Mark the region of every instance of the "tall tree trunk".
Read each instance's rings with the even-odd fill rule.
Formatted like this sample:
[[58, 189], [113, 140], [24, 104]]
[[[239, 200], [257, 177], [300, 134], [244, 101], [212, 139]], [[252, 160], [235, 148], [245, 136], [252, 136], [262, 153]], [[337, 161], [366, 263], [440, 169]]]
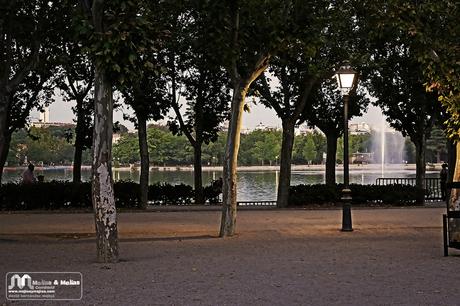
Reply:
[[113, 100], [111, 84], [100, 64], [97, 63], [95, 73], [95, 107], [94, 122], [93, 145], [92, 178], [92, 198], [95, 215], [95, 222], [97, 246], [97, 258], [99, 262], [118, 262], [118, 246], [117, 217], [114, 197], [112, 168], [112, 145], [113, 123]]
[[[425, 174], [426, 170], [425, 159], [425, 137], [423, 134], [422, 139], [421, 139], [415, 143], [416, 151], [416, 186], [419, 188], [425, 189]], [[424, 198], [425, 198], [423, 193], [420, 193], [417, 197], [416, 201], [418, 205], [419, 204], [423, 204], [424, 202]]]
[[8, 99], [5, 94], [0, 94], [0, 186], [2, 182], [3, 171], [5, 163], [6, 162], [9, 150], [10, 142], [11, 137], [9, 135], [7, 123], [8, 115]]
[[[450, 241], [456, 242], [460, 242], [460, 219], [449, 219], [449, 237]], [[460, 211], [460, 189], [452, 189], [450, 197], [448, 204], [449, 210], [454, 211]], [[455, 164], [455, 168], [453, 176], [453, 181], [457, 182], [460, 181], [460, 164], [457, 159], [457, 161]], [[456, 147], [456, 154], [457, 158], [460, 157], [460, 142], [457, 142]]]
[[326, 181], [326, 185], [331, 186], [335, 186], [336, 182], [336, 163], [337, 145], [337, 141], [338, 137], [334, 134], [329, 133], [327, 134], [326, 135], [327, 147], [326, 164], [325, 173]]
[[284, 119], [282, 123], [283, 130], [282, 133], [282, 141], [280, 159], [280, 169], [278, 189], [277, 200], [277, 207], [281, 208], [289, 206], [288, 205], [291, 174], [291, 168], [292, 152], [294, 140], [294, 136], [295, 120], [289, 119]]
[[195, 141], [194, 152], [194, 177], [195, 199], [195, 203], [198, 204], [204, 204], [205, 200], [203, 191], [202, 174], [202, 143], [196, 142]]
[[448, 161], [447, 159], [448, 167], [448, 177], [447, 182], [452, 182], [453, 180], [454, 173], [456, 166], [456, 160], [457, 156], [456, 151], [456, 144], [452, 140], [448, 140], [447, 143], [447, 155]]
[[[454, 173], [456, 168], [456, 156], [457, 158], [456, 150], [456, 146], [455, 142], [449, 139], [447, 141], [447, 153], [448, 173], [447, 182], [453, 182]], [[452, 190], [451, 189], [447, 189], [446, 197], [447, 199], [447, 203], [448, 205], [451, 198], [451, 194]]]
[[75, 141], [74, 161], [73, 164], [73, 183], [77, 183], [81, 182], [81, 172], [82, 158], [84, 143], [84, 129], [83, 125], [85, 124], [84, 120], [83, 107], [83, 98], [77, 98], [76, 100], [77, 106], [76, 104], [77, 112], [77, 123], [75, 131], [76, 136]]
[[249, 85], [246, 84], [240, 81], [234, 88], [231, 110], [231, 117], [229, 127], [227, 140], [225, 149], [223, 173], [223, 202], [221, 224], [220, 233], [220, 237], [233, 236], [235, 232], [237, 207], [237, 184], [236, 180], [237, 160], [240, 142], [240, 135], [244, 102]]
[[146, 209], [148, 205], [148, 195], [149, 173], [149, 156], [147, 140], [147, 126], [146, 119], [142, 116], [137, 115], [138, 125], [138, 136], [140, 152], [141, 169], [140, 174], [140, 194], [141, 208]]

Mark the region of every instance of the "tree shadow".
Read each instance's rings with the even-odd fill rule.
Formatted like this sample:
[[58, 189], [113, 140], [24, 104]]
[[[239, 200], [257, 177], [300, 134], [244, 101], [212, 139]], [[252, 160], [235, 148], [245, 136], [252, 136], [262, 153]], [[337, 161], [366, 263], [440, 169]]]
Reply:
[[141, 237], [123, 238], [119, 238], [119, 242], [149, 242], [168, 241], [183, 241], [198, 240], [202, 240], [215, 239], [219, 238], [218, 236], [208, 235], [199, 235], [195, 236], [182, 236], [160, 237]]

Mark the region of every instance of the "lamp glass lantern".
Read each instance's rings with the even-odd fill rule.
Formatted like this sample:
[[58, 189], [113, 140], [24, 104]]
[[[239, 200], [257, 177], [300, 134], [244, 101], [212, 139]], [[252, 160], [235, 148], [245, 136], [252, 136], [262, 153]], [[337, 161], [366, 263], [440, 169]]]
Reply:
[[336, 73], [337, 82], [339, 87], [342, 92], [343, 95], [348, 95], [350, 91], [353, 87], [356, 81], [357, 72], [350, 67], [349, 65], [345, 65], [340, 68]]

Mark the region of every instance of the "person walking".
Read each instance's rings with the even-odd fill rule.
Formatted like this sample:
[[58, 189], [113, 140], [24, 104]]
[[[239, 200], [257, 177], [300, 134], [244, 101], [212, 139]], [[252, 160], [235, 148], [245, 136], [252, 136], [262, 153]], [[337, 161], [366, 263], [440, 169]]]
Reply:
[[440, 180], [441, 194], [442, 200], [446, 200], [447, 189], [446, 186], [448, 174], [448, 169], [447, 171], [448, 166], [446, 163], [442, 163], [442, 168], [440, 172]]

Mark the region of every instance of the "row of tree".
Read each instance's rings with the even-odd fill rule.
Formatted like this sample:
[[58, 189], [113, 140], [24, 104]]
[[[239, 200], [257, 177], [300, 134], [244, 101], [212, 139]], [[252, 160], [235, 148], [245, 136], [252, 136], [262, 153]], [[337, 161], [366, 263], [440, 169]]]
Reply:
[[[51, 126], [49, 127], [32, 127], [27, 130], [22, 129], [13, 134], [7, 162], [9, 166], [19, 166], [30, 162], [48, 165], [73, 165], [74, 156], [75, 128]], [[167, 126], [155, 125], [148, 125], [147, 130], [147, 138], [150, 166], [176, 166], [193, 164], [193, 149], [185, 135], [174, 135]], [[239, 165], [251, 166], [258, 165], [279, 165], [279, 158], [282, 134], [281, 130], [271, 129], [255, 130], [249, 133], [241, 135], [241, 144], [239, 156]], [[294, 136], [292, 159], [292, 164], [324, 164], [327, 150], [327, 140], [323, 133], [316, 131]], [[124, 127], [122, 132], [118, 132], [121, 136], [114, 145], [113, 152], [113, 158], [116, 166], [120, 166], [140, 163], [140, 155], [138, 135], [134, 133], [128, 133]], [[401, 139], [399, 135], [389, 134], [386, 137], [386, 163], [399, 163], [404, 162], [415, 163], [415, 147], [409, 138]], [[362, 152], [374, 153], [373, 158], [364, 161], [381, 163], [380, 134], [373, 132], [359, 135], [350, 135], [349, 146], [351, 153]], [[447, 144], [445, 135], [439, 128], [435, 128], [426, 144], [426, 158], [428, 162], [437, 163], [447, 160]], [[223, 161], [223, 150], [226, 140], [226, 132], [219, 132], [217, 141], [202, 146], [202, 164], [209, 166], [221, 166]], [[343, 155], [343, 139], [339, 137], [336, 158], [338, 163], [342, 163]], [[91, 153], [87, 149], [83, 153], [82, 160], [83, 164], [91, 165]], [[399, 149], [394, 147], [395, 143], [403, 146]]]
[[[134, 110], [133, 121], [137, 126], [141, 165], [141, 200], [146, 206], [149, 160], [146, 121], [164, 119], [170, 107], [176, 112], [169, 125], [173, 131], [186, 136], [194, 151], [196, 201], [202, 200], [201, 163], [202, 145], [215, 141], [218, 136], [218, 126], [224, 120], [229, 120], [224, 156], [223, 206], [220, 236], [234, 235], [236, 219], [236, 172], [243, 112], [247, 109], [246, 98], [250, 94], [275, 111], [282, 121], [282, 138], [280, 152], [280, 180], [277, 203], [281, 208], [287, 205], [295, 126], [304, 120], [323, 131], [327, 140], [327, 183], [335, 182], [337, 139], [341, 136], [343, 127], [341, 96], [331, 78], [342, 63], [347, 60], [360, 71], [362, 84], [377, 100], [373, 103], [382, 107], [392, 126], [409, 136], [416, 148], [417, 184], [422, 187], [425, 170], [425, 143], [434, 123], [448, 121], [451, 136], [457, 134], [458, 112], [458, 11], [454, 1], [415, 1], [391, 0], [383, 2], [355, 0], [310, 0], [306, 1], [258, 0], [243, 1], [177, 0], [165, 1], [87, 0], [75, 1], [15, 0], [2, 4], [0, 58], [0, 176], [8, 153], [13, 132], [24, 125], [31, 109], [51, 102], [55, 87], [60, 88], [69, 100], [76, 100], [77, 125], [74, 162], [78, 165], [83, 149], [89, 146], [92, 132], [93, 202], [95, 206], [98, 259], [105, 261], [116, 261], [118, 257], [116, 211], [113, 196], [113, 181], [111, 172], [114, 93]], [[357, 87], [352, 97], [350, 115], [359, 115], [369, 102], [363, 88]], [[92, 129], [89, 123], [91, 114], [94, 118]]]

